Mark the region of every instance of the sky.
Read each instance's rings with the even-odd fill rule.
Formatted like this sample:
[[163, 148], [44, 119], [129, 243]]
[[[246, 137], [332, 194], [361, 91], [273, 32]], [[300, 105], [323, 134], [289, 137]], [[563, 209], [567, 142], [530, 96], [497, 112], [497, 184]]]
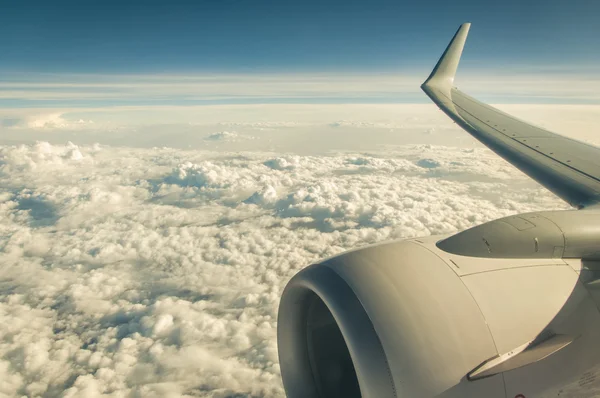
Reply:
[[193, 105], [261, 103], [427, 103], [419, 88], [461, 22], [473, 23], [458, 77], [460, 84], [486, 100], [497, 103], [600, 103], [599, 61], [598, 40], [600, 29], [595, 16], [600, 12], [600, 3], [590, 0], [507, 1], [499, 2], [463, 1], [323, 1], [213, 0], [193, 2], [137, 1], [12, 1], [4, 4], [0, 20], [0, 52], [3, 60], [0, 66], [0, 108], [125, 106], [130, 105]]
[[595, 16], [600, 12], [600, 4], [594, 1], [508, 1], [498, 2], [462, 1], [437, 1], [419, 2], [376, 0], [371, 2], [357, 1], [271, 1], [267, 0], [177, 1], [108, 1], [49, 2], [39, 1], [6, 2], [0, 19], [1, 51], [3, 55], [3, 68], [7, 70], [68, 73], [217, 72], [250, 71], [286, 72], [339, 70], [360, 71], [407, 71], [429, 66], [452, 32], [463, 22], [471, 21], [476, 35], [470, 42], [468, 61], [473, 64], [492, 64], [498, 61], [512, 62], [518, 60], [523, 65], [535, 65], [547, 63], [591, 66], [600, 59], [598, 52], [594, 52], [600, 32]]

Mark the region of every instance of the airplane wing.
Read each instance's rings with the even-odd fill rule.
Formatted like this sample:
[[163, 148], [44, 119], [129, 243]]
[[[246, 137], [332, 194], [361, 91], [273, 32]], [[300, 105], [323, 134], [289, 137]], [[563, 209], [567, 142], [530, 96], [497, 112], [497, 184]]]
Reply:
[[458, 30], [429, 77], [420, 88], [452, 119], [461, 127], [493, 151], [574, 207], [583, 208], [600, 203], [600, 148], [537, 127], [481, 102], [458, 90], [453, 84], [457, 68], [471, 23], [464, 23]]

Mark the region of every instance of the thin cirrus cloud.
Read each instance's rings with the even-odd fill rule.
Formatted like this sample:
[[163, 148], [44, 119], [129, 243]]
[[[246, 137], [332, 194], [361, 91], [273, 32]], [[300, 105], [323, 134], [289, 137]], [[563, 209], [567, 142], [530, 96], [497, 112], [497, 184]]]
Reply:
[[[419, 86], [426, 76], [420, 73], [404, 74], [380, 73], [313, 74], [290, 73], [286, 74], [226, 74], [180, 75], [56, 75], [49, 74], [25, 75], [13, 74], [0, 81], [0, 101], [6, 107], [34, 106], [90, 106], [143, 104], [148, 105], [166, 105], [248, 103], [276, 103], [280, 102], [309, 103], [321, 102], [332, 103], [362, 102], [369, 103], [421, 103], [427, 101], [420, 92]], [[487, 100], [506, 103], [535, 102], [578, 103], [600, 103], [600, 79], [591, 75], [549, 71], [539, 74], [519, 69], [512, 74], [488, 72], [484, 74], [480, 72], [471, 73], [467, 70], [460, 73], [458, 81], [462, 88], [474, 94], [484, 94]]]

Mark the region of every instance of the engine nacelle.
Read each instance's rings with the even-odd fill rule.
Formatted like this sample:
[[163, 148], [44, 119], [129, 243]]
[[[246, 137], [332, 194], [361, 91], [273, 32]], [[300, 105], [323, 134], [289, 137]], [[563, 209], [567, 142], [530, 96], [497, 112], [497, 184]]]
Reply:
[[279, 310], [278, 329], [279, 358], [284, 386], [289, 398], [384, 397], [515, 397], [552, 396], [562, 389], [562, 396], [597, 396], [600, 380], [600, 315], [589, 291], [597, 277], [587, 271], [585, 282], [580, 277], [581, 261], [568, 263], [561, 259], [508, 259], [468, 257], [442, 251], [436, 245], [440, 236], [387, 243], [345, 253], [304, 269], [291, 279], [282, 296]]
[[438, 248], [451, 253], [467, 256], [497, 258], [583, 258], [589, 260], [600, 260], [600, 210], [590, 210], [556, 211], [548, 211], [520, 214], [502, 218], [479, 225], [458, 233], [437, 243]]

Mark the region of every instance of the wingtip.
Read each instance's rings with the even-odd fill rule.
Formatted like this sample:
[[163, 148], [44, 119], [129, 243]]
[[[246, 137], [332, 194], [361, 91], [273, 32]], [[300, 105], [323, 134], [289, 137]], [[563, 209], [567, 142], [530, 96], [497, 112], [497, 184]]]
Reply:
[[433, 84], [441, 88], [451, 89], [456, 72], [471, 24], [470, 22], [467, 22], [460, 25], [460, 26], [428, 78], [421, 87], [424, 88]]

